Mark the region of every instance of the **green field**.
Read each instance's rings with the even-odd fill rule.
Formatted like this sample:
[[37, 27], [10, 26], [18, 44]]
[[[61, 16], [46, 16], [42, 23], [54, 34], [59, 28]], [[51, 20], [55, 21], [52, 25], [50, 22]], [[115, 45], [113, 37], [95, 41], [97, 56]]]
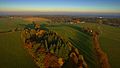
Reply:
[[[67, 24], [57, 24], [51, 25], [48, 27], [47, 28], [53, 31], [58, 33], [59, 35], [68, 40], [76, 47], [78, 48], [81, 54], [83, 54], [84, 57], [86, 61], [90, 68], [95, 68], [99, 65], [97, 65], [97, 61], [92, 45], [92, 41], [91, 37], [83, 32], [82, 32], [78, 30], [82, 28], [81, 27], [87, 28], [88, 27], [97, 31], [99, 31], [100, 35], [100, 43], [103, 50], [107, 53], [110, 63], [112, 67], [113, 68], [118, 68], [120, 67], [119, 62], [120, 64], [120, 54], [119, 50], [120, 46], [120, 28], [118, 28], [101, 24], [89, 23], [84, 23], [82, 24], [71, 24], [73, 25]], [[10, 32], [8, 33], [0, 33], [0, 64], [0, 68], [34, 68], [35, 66], [35, 65], [30, 55], [24, 50], [20, 37], [20, 32]], [[4, 31], [16, 28], [19, 25], [17, 24], [27, 23], [27, 22], [20, 19], [16, 19], [2, 18], [4, 19], [0, 19], [0, 31]]]
[[105, 53], [106, 51], [107, 54], [112, 68], [119, 68], [120, 66], [119, 62], [120, 64], [120, 51], [119, 53], [120, 49], [120, 28], [118, 28], [110, 26], [100, 24], [90, 23], [83, 23], [85, 24], [80, 24], [77, 26], [85, 27], [89, 27], [100, 32], [100, 42], [101, 46]]
[[79, 51], [84, 57], [87, 63], [90, 68], [95, 68], [99, 65], [97, 65], [97, 61], [93, 48], [92, 44], [92, 40], [91, 37], [83, 32], [79, 31], [79, 29], [82, 29], [80, 27], [76, 29], [76, 28], [75, 24], [73, 28], [71, 25], [61, 24], [63, 25], [52, 25], [49, 27], [47, 28], [54, 31], [58, 33], [58, 35], [59, 35], [64, 38], [68, 39], [75, 47], [79, 49]]
[[33, 62], [32, 58], [23, 47], [20, 37], [20, 32], [13, 32], [11, 33], [1, 33], [0, 36], [0, 68], [35, 68], [35, 64]]
[[[32, 59], [32, 58], [23, 47], [20, 37], [21, 37], [20, 32], [9, 32], [7, 33], [0, 33], [0, 68], [35, 68], [35, 65]], [[12, 29], [16, 29], [14, 28], [18, 27], [18, 24], [21, 24], [26, 22], [20, 19], [14, 19], [4, 18], [0, 18], [0, 31], [7, 31]]]
[[[88, 27], [94, 30], [99, 32], [100, 34], [99, 41], [100, 39], [100, 44], [104, 52], [106, 52], [108, 56], [110, 64], [112, 68], [118, 68], [120, 67], [119, 62], [120, 64], [120, 58], [119, 60], [120, 56], [120, 51], [119, 53], [120, 49], [119, 51], [120, 45], [120, 28], [109, 26], [101, 24], [91, 23], [85, 23], [83, 24], [72, 24], [72, 26], [74, 26], [86, 28]], [[80, 41], [86, 39], [85, 38], [85, 36], [83, 36], [80, 34], [74, 29], [68, 27], [70, 25], [67, 25], [67, 28], [65, 25], [58, 26], [57, 24], [57, 26], [52, 28], [52, 27], [49, 28], [55, 31], [59, 33], [57, 34], [62, 34], [62, 36], [67, 37], [71, 37], [75, 38], [72, 40], [75, 41], [77, 43], [77, 40], [75, 39], [80, 39]], [[88, 48], [89, 49], [87, 45], [91, 45], [91, 44], [87, 42], [87, 43], [83, 41], [81, 42], [79, 43], [81, 44], [78, 43], [80, 45], [85, 44], [86, 46], [87, 47], [84, 46], [83, 48], [83, 46], [81, 47], [79, 46], [78, 48], [82, 49], [86, 51], [84, 52], [88, 53], [89, 55], [89, 53], [91, 51], [87, 52], [86, 48], [87, 48], [87, 50]], [[84, 38], [79, 38], [79, 36], [81, 36]], [[86, 40], [89, 40], [89, 42], [91, 41], [87, 38]], [[80, 35], [77, 35], [78, 34]]]
[[7, 17], [8, 18], [0, 18], [0, 31], [7, 31], [12, 29], [16, 29], [14, 28], [19, 27], [19, 24], [28, 24], [30, 22], [25, 21], [22, 19], [17, 18], [13, 19], [11, 19]]

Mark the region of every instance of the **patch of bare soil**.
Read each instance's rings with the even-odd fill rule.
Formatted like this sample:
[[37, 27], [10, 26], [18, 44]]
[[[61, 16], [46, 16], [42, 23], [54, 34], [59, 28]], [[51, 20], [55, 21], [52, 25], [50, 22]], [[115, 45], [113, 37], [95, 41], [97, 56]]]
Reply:
[[30, 22], [37, 21], [49, 21], [49, 19], [38, 17], [28, 17], [26, 18], [23, 19]]

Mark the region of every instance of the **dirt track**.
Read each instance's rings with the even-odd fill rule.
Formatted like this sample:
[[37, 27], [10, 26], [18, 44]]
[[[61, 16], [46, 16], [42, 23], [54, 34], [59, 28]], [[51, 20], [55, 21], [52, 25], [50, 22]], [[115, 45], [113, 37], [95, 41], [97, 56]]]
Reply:
[[97, 56], [99, 60], [100, 65], [101, 67], [99, 68], [111, 68], [109, 63], [108, 58], [106, 54], [107, 53], [104, 53], [100, 46], [99, 41], [99, 37], [97, 32], [93, 32], [93, 38], [94, 48]]

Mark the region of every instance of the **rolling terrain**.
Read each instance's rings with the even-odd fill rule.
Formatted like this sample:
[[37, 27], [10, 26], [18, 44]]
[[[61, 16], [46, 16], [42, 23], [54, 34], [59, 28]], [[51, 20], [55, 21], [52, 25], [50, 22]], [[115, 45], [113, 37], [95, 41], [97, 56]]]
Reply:
[[[83, 55], [83, 56], [85, 60], [88, 65], [89, 68], [94, 68], [99, 67], [99, 64], [95, 55], [95, 54], [92, 44], [92, 39], [90, 35], [85, 33], [81, 31], [82, 27], [81, 29], [80, 27], [76, 29], [76, 26], [67, 25], [63, 24], [60, 24], [56, 25], [48, 25], [47, 29], [56, 33], [55, 36], [56, 34], [58, 35], [72, 44], [73, 47], [77, 48], [81, 55]], [[23, 36], [23, 40], [25, 37], [25, 42], [26, 40], [25, 44], [27, 44], [27, 48], [32, 54], [33, 58], [37, 57], [36, 56], [37, 53], [39, 56], [39, 48], [41, 51], [41, 47], [43, 47], [42, 44], [42, 41], [45, 46], [44, 47], [45, 51], [46, 50], [45, 52], [49, 53], [49, 49], [51, 53], [51, 51], [51, 48], [47, 48], [47, 47], [51, 47], [55, 45], [56, 45], [56, 46], [52, 48], [53, 49], [55, 48], [56, 51], [57, 46], [57, 45], [60, 46], [61, 44], [55, 44], [59, 42], [55, 42], [54, 37], [53, 38], [54, 34], [53, 36], [49, 36], [49, 34], [50, 33], [46, 34], [46, 33], [44, 34], [43, 32], [43, 36], [41, 32], [45, 31], [42, 26], [42, 29], [41, 27], [39, 28], [33, 28], [31, 23], [23, 32], [22, 34]], [[32, 52], [31, 49], [34, 50], [34, 46], [35, 48], [37, 44], [37, 49], [36, 47], [35, 51], [38, 49], [38, 54], [37, 52]], [[54, 52], [52, 52], [54, 54], [60, 58], [59, 54], [58, 53], [57, 55], [55, 50]], [[49, 37], [48, 38], [50, 37], [51, 39], [49, 40], [52, 40], [54, 41], [50, 41], [45, 38]], [[65, 44], [64, 44], [65, 47], [69, 45]], [[38, 63], [39, 63], [39, 60], [35, 61]], [[47, 42], [44, 43], [44, 39], [45, 41], [47, 40]], [[41, 43], [37, 42], [40, 41]], [[69, 59], [64, 60], [66, 61]], [[46, 28], [46, 26], [43, 27]], [[63, 42], [65, 42], [64, 39]], [[61, 50], [58, 51], [61, 52]], [[47, 35], [48, 35], [48, 36], [44, 36]], [[59, 40], [55, 40], [58, 41], [59, 41]], [[62, 55], [63, 56], [66, 54]], [[66, 57], [61, 57], [64, 58]], [[36, 32], [36, 36], [35, 34]], [[56, 39], [56, 35], [55, 38]]]
[[[89, 33], [83, 32], [82, 28], [86, 29], [86, 28], [90, 27], [89, 28], [99, 32], [99, 40], [100, 46], [105, 53], [107, 53], [111, 67], [112, 68], [118, 68], [120, 67], [119, 63], [120, 63], [119, 57], [120, 51], [119, 53], [120, 36], [120, 28], [109, 26], [101, 24], [91, 23], [83, 23], [79, 24], [48, 24], [45, 28], [56, 33], [56, 34], [62, 38], [63, 38], [70, 42], [73, 46], [73, 47], [77, 48], [80, 54], [83, 55], [84, 59], [87, 64], [89, 68], [95, 68], [100, 66], [97, 58], [95, 54], [95, 53], [91, 36]], [[29, 55], [23, 45], [21, 38], [21, 31], [11, 31], [13, 32], [1, 33], [0, 34], [0, 49], [1, 47], [0, 55], [1, 53], [0, 60], [0, 68], [34, 68], [36, 67], [35, 63], [34, 63], [32, 58], [31, 55]], [[18, 24], [30, 24], [29, 21], [28, 21], [21, 19], [17, 18], [13, 19], [7, 18], [0, 18], [0, 32], [3, 31], [8, 31], [16, 28], [20, 25]], [[22, 26], [21, 28], [23, 28]]]

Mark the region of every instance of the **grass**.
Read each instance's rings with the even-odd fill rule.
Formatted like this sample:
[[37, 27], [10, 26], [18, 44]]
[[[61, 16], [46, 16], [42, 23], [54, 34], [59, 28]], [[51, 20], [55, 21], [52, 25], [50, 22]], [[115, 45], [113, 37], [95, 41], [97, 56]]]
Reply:
[[100, 32], [100, 36], [99, 40], [100, 38], [100, 43], [103, 50], [105, 50], [103, 51], [107, 53], [110, 63], [112, 68], [119, 68], [120, 66], [119, 62], [120, 64], [120, 51], [119, 53], [120, 49], [120, 28], [112, 27], [113, 26], [101, 25], [103, 24], [99, 25], [101, 24], [89, 23], [83, 23], [85, 24], [80, 24], [77, 26], [88, 27], [89, 27]]
[[[76, 27], [78, 27], [78, 29], [81, 27], [87, 28], [85, 27], [87, 27], [91, 28], [100, 32], [100, 43], [102, 48], [107, 54], [109, 58], [110, 63], [112, 67], [113, 68], [118, 68], [120, 67], [119, 62], [120, 64], [120, 54], [119, 50], [120, 46], [120, 28], [118, 28], [110, 26], [100, 24], [90, 23], [85, 23], [81, 24], [71, 24], [75, 27], [70, 27], [72, 26], [70, 25], [61, 24], [55, 25], [48, 27], [48, 28], [58, 33], [58, 34], [72, 42], [73, 45], [79, 49], [80, 53], [84, 55], [86, 62], [87, 60], [88, 66], [89, 64], [91, 68], [95, 68], [96, 66], [96, 61], [92, 45], [92, 41], [89, 35], [84, 34], [86, 33], [81, 32], [75, 28]], [[34, 68], [35, 66], [33, 62], [31, 57], [26, 52], [23, 48], [22, 45], [20, 38], [20, 33], [18, 32], [14, 32], [12, 33], [0, 33], [0, 68]], [[3, 31], [12, 29], [16, 28], [17, 25], [22, 23], [26, 23], [28, 22], [20, 19], [18, 19], [0, 18], [0, 31]]]
[[[20, 32], [11, 32], [9, 33], [0, 33], [0, 49], [1, 47], [0, 52], [0, 68], [35, 68], [36, 66], [33, 61], [31, 56], [24, 50], [20, 37]], [[0, 18], [0, 32], [4, 31], [8, 31], [12, 29], [14, 29], [20, 25], [18, 24], [29, 24], [29, 22], [19, 18], [15, 18], [13, 19], [6, 17], [8, 18]]]
[[24, 50], [20, 37], [20, 32], [13, 32], [9, 33], [1, 33], [0, 36], [0, 68], [35, 68], [35, 65], [30, 55]]
[[0, 18], [0, 31], [7, 31], [13, 29], [14, 29], [20, 25], [18, 24], [28, 24], [28, 22], [23, 20], [24, 19], [14, 18], [16, 19], [4, 18]]
[[[58, 34], [64, 38], [69, 40], [74, 46], [78, 48], [80, 53], [83, 55], [87, 63], [90, 68], [96, 68], [98, 66], [97, 63], [96, 57], [94, 52], [93, 49], [92, 44], [92, 40], [90, 36], [80, 31], [73, 27], [70, 26], [72, 25], [64, 25], [66, 24], [60, 25], [61, 24], [57, 25], [50, 25], [52, 26], [48, 27], [49, 29], [54, 31], [58, 33]], [[80, 26], [79, 29], [81, 29]], [[74, 26], [76, 27], [75, 24]]]

